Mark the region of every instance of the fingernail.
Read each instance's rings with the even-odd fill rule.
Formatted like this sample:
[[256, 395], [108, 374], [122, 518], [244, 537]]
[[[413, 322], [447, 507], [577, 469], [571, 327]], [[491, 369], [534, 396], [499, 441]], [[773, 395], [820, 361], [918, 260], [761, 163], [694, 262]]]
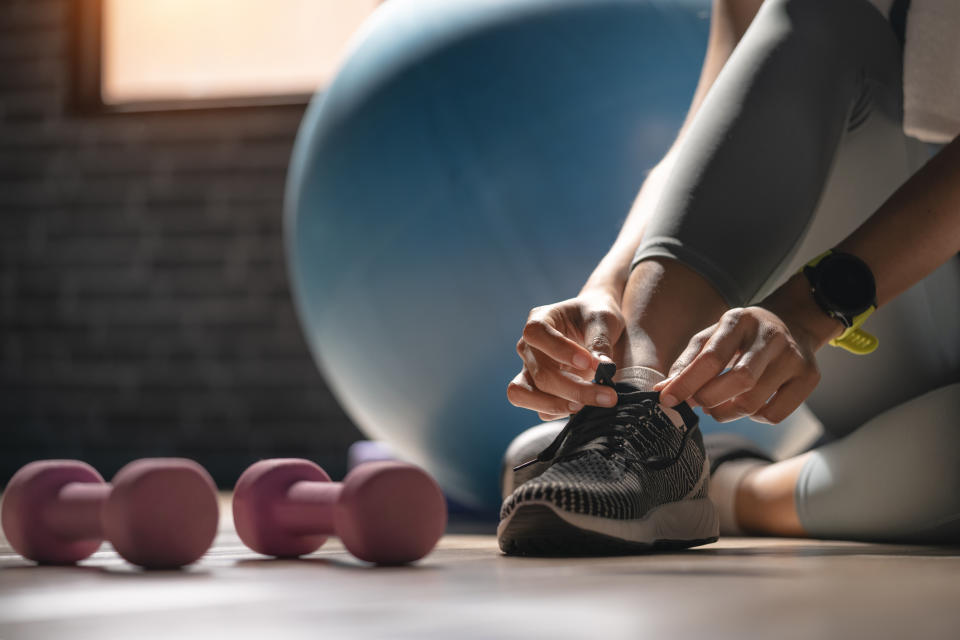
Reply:
[[678, 403], [677, 399], [671, 395], [662, 395], [660, 399], [660, 403], [668, 407], [672, 407], [677, 405]]
[[571, 402], [567, 405], [572, 413], [576, 413], [580, 411], [583, 407], [583, 405], [576, 402]]
[[573, 356], [573, 364], [577, 367], [583, 369], [588, 369], [591, 363], [590, 358], [582, 354], [578, 353]]
[[616, 395], [611, 391], [599, 391], [596, 396], [598, 404], [602, 406], [605, 405], [613, 405], [616, 401]]

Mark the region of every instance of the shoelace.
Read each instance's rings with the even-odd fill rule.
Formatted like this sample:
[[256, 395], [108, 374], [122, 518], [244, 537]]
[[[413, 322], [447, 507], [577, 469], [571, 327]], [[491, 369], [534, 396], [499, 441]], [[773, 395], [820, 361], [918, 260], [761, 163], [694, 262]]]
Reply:
[[[530, 465], [540, 462], [549, 462], [561, 456], [574, 453], [582, 446], [601, 440], [600, 444], [609, 451], [622, 449], [624, 440], [631, 440], [636, 445], [641, 439], [636, 429], [657, 419], [672, 425], [672, 421], [659, 409], [659, 392], [639, 392], [640, 402], [620, 405], [610, 408], [586, 407], [570, 419], [565, 427], [549, 445], [534, 458], [514, 467], [514, 471], [518, 471]], [[699, 419], [686, 402], [671, 408], [680, 414], [685, 425], [679, 446], [673, 456], [651, 456], [638, 461], [642, 466], [656, 470], [662, 470], [676, 463], [684, 451], [691, 432], [698, 428]], [[612, 363], [603, 363], [598, 368], [594, 382], [615, 388], [615, 384], [612, 379], [617, 367]]]

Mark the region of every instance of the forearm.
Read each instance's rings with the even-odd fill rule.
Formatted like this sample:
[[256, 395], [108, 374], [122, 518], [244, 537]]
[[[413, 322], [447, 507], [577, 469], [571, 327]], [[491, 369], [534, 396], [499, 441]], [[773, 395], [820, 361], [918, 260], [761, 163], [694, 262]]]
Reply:
[[840, 249], [858, 256], [869, 265], [876, 279], [878, 306], [882, 306], [919, 281], [960, 251], [960, 136], [943, 149], [893, 194], [877, 212], [839, 245]]
[[591, 274], [580, 292], [601, 291], [610, 295], [620, 302], [629, 274], [629, 268], [636, 250], [640, 243], [647, 220], [651, 214], [662, 189], [665, 175], [669, 171], [672, 155], [669, 151], [662, 161], [649, 172], [613, 245]]
[[[862, 225], [838, 245], [838, 249], [854, 254], [864, 260], [872, 270], [876, 281], [878, 306], [882, 306], [925, 277], [960, 251], [960, 138], [953, 141], [905, 183]], [[760, 304], [781, 316], [794, 332], [806, 335], [816, 349], [843, 331], [841, 324], [821, 311], [814, 301], [804, 275], [796, 275]]]

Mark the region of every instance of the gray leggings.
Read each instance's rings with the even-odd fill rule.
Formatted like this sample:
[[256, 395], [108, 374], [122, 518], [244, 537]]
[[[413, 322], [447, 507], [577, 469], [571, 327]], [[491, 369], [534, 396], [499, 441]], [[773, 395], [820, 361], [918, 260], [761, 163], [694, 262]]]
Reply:
[[[865, 0], [767, 0], [712, 87], [686, 137], [633, 264], [653, 256], [681, 260], [713, 283], [731, 306], [746, 305], [765, 296], [813, 257], [836, 244], [858, 226], [930, 156], [927, 147], [902, 135], [901, 49], [887, 20]], [[881, 339], [879, 351], [862, 358], [827, 346], [817, 356], [824, 379], [807, 402], [835, 442], [814, 450], [802, 473], [795, 495], [802, 525], [812, 536], [907, 541], [960, 541], [960, 258], [955, 258], [870, 317], [867, 328]]]

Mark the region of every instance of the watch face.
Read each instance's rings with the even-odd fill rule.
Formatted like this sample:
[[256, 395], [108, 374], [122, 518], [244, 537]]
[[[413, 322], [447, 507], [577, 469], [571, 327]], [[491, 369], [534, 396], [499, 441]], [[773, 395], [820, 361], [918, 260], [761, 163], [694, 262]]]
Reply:
[[852, 255], [838, 253], [827, 256], [817, 266], [818, 289], [828, 305], [844, 314], [856, 315], [865, 311], [874, 304], [876, 292], [874, 279], [871, 271], [864, 262]]

